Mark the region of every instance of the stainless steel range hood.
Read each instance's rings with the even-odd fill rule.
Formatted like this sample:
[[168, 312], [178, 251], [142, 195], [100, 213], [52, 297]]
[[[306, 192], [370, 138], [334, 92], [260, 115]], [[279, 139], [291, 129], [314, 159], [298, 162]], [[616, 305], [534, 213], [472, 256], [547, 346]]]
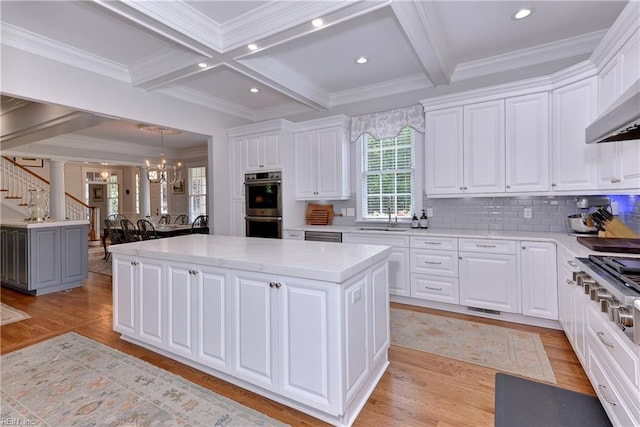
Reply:
[[640, 79], [633, 84], [608, 108], [589, 126], [585, 130], [587, 144], [640, 139]]

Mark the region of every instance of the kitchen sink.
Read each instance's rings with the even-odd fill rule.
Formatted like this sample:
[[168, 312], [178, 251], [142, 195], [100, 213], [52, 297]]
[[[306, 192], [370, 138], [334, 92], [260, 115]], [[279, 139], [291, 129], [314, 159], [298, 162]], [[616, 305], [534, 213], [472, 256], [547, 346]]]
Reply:
[[407, 231], [407, 229], [401, 228], [391, 228], [371, 227], [362, 227], [358, 229], [364, 231], [387, 231], [402, 232]]

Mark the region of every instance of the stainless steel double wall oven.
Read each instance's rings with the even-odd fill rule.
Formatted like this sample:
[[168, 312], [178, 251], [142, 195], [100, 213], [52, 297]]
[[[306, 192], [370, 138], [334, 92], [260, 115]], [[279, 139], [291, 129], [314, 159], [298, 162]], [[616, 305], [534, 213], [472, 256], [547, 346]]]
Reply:
[[280, 171], [270, 171], [245, 174], [246, 237], [282, 238], [282, 180]]

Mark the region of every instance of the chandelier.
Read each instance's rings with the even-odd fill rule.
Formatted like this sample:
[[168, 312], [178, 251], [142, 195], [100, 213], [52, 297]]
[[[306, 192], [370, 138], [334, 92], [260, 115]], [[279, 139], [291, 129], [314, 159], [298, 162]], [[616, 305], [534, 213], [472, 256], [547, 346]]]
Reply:
[[[100, 171], [100, 176], [104, 181], [108, 181], [109, 177], [111, 176], [111, 172], [108, 168], [104, 168], [104, 169]], [[108, 166], [108, 164], [106, 163], [101, 163], [102, 166]]]
[[152, 166], [150, 160], [146, 160], [147, 170], [147, 178], [150, 183], [160, 183], [165, 182], [173, 186], [179, 183], [182, 179], [182, 165], [179, 161], [174, 165], [169, 165], [164, 153], [164, 135], [176, 135], [181, 133], [181, 131], [157, 126], [139, 124], [138, 129], [144, 132], [158, 134], [160, 134], [161, 142], [160, 163]]

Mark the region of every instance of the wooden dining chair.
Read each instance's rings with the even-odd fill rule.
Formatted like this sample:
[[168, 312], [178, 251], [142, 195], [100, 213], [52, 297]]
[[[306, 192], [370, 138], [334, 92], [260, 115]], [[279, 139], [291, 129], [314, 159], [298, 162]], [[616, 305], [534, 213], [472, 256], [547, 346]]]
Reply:
[[170, 215], [166, 214], [163, 214], [158, 221], [158, 224], [161, 225], [167, 225], [171, 224], [171, 219]]
[[198, 215], [192, 224], [191, 230], [191, 234], [205, 234], [204, 230], [199, 230], [204, 227], [208, 227], [208, 215]]
[[[125, 242], [123, 236], [118, 228], [118, 223], [105, 217], [104, 222], [106, 229], [107, 238], [109, 239], [109, 244], [112, 245], [120, 244]], [[108, 260], [111, 254], [108, 250], [107, 252], [105, 246], [105, 254], [103, 258], [106, 262]]]
[[121, 219], [120, 224], [124, 237], [125, 242], [132, 242], [139, 241], [139, 233], [134, 223], [127, 219]]
[[189, 219], [188, 215], [184, 214], [180, 214], [182, 215], [178, 215], [174, 221], [174, 224], [177, 225], [188, 225], [189, 223]]
[[158, 237], [157, 233], [154, 226], [151, 222], [145, 219], [139, 219], [137, 222], [138, 231], [142, 240], [146, 240], [157, 239]]

